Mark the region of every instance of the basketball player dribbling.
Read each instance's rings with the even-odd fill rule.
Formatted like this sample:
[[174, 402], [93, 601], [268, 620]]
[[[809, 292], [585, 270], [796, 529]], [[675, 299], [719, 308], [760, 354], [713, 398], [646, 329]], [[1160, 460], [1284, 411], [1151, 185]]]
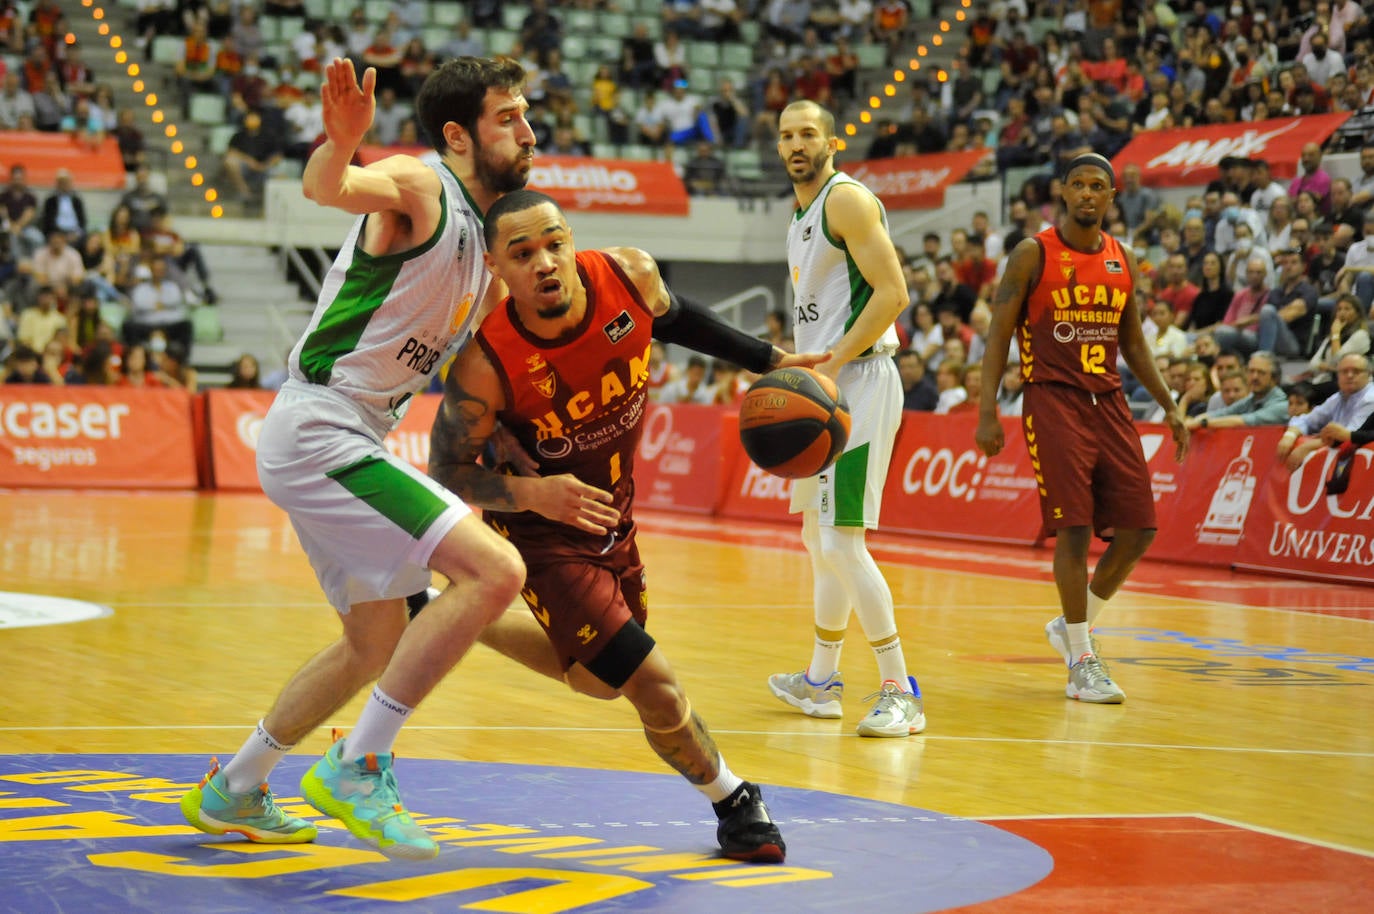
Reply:
[[[639, 714], [647, 739], [656, 753], [710, 799], [718, 819], [717, 836], [725, 857], [773, 863], [784, 859], [785, 845], [757, 786], [730, 772], [702, 720], [692, 708], [660, 646], [646, 631], [647, 599], [633, 516], [633, 462], [648, 399], [651, 335], [756, 369], [823, 362], [825, 355], [792, 355], [735, 330], [669, 292], [652, 257], [631, 247], [576, 253], [570, 229], [554, 200], [524, 189], [505, 196], [486, 213], [487, 263], [512, 296], [485, 319], [473, 345], [459, 355], [447, 375], [444, 398], [431, 435], [431, 474], [470, 504], [485, 509], [487, 522], [514, 543], [529, 568], [523, 596], [543, 632], [526, 619], [504, 619], [483, 635], [483, 643], [579, 690], [604, 699], [624, 694]], [[476, 463], [499, 421], [540, 464], [537, 477], [498, 472]], [[550, 496], [548, 489], [571, 477], [581, 488], [555, 490], [575, 497]]]
[[[451, 345], [464, 343], [488, 301], [491, 278], [482, 259], [482, 212], [503, 194], [526, 184], [535, 138], [525, 116], [524, 69], [512, 59], [457, 58], [430, 74], [416, 99], [417, 115], [440, 156], [434, 165], [400, 154], [361, 169], [348, 164], [373, 121], [375, 70], [368, 69], [359, 85], [351, 62], [337, 59], [328, 66], [321, 92], [326, 141], [308, 161], [302, 184], [309, 198], [360, 215], [325, 280], [315, 314], [289, 357], [290, 375], [265, 418], [257, 450], [259, 478], [268, 497], [286, 511], [344, 631], [294, 675], [237, 754], [221, 769], [217, 764], [181, 801], [189, 824], [212, 834], [235, 832], [261, 843], [300, 843], [316, 838], [316, 826], [277, 807], [266, 781], [281, 757], [369, 683], [377, 680], [355, 728], [306, 773], [300, 788], [310, 804], [392, 859], [421, 860], [437, 856], [439, 846], [400, 803], [391, 748], [408, 715], [462, 657], [485, 625], [501, 615], [518, 594], [526, 571], [515, 549], [474, 515], [455, 495], [388, 452], [382, 439], [401, 417], [409, 398], [428, 383]], [[432, 568], [452, 583], [408, 626], [404, 597], [427, 586]], [[226, 651], [251, 650], [251, 632], [244, 645], [224, 645]]]
[[900, 261], [888, 233], [884, 208], [862, 184], [837, 171], [833, 160], [838, 146], [832, 114], [812, 101], [792, 102], [780, 115], [777, 150], [792, 180], [798, 204], [787, 237], [788, 262], [795, 295], [794, 336], [799, 351], [828, 351], [832, 357], [817, 369], [834, 379], [851, 407], [852, 429], [846, 448], [832, 467], [816, 476], [794, 481], [791, 512], [802, 513], [802, 539], [812, 561], [815, 637], [811, 662], [803, 671], [769, 676], [769, 687], [775, 696], [810, 717], [840, 718], [843, 687], [839, 659], [851, 611], [857, 616], [876, 658], [880, 683], [873, 708], [857, 725], [861, 737], [904, 737], [924, 730], [926, 722], [916, 678], [908, 675], [897, 627], [891, 590], [867, 548], [864, 531], [877, 526], [882, 493], [902, 412], [902, 385], [893, 357], [900, 345], [893, 324], [909, 301]]
[[[1039, 488], [1044, 529], [1055, 536], [1054, 575], [1063, 614], [1045, 625], [1046, 636], [1068, 666], [1066, 697], [1093, 703], [1121, 703], [1126, 698], [1098, 657], [1089, 628], [1146, 551], [1155, 534], [1156, 521], [1149, 474], [1117, 370], [1118, 350], [1161, 408], [1176, 444], [1176, 460], [1186, 456], [1188, 435], [1183, 416], [1159, 372], [1146, 341], [1134, 293], [1138, 273], [1133, 251], [1102, 231], [1101, 225], [1115, 195], [1115, 174], [1101, 154], [1083, 154], [1070, 161], [1061, 176], [1064, 212], [1058, 224], [1022, 241], [1013, 249], [993, 302], [994, 314], [982, 367], [983, 384], [976, 441], [983, 453], [994, 457], [1006, 443], [995, 405], [998, 386], [1015, 331], [1023, 379], [1023, 428]], [[1088, 581], [1087, 560], [1093, 530], [1111, 541]]]

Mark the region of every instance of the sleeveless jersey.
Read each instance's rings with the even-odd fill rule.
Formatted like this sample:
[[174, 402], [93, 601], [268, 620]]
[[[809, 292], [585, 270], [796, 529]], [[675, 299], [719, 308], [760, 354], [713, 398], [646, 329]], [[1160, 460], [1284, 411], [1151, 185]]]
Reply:
[[[520, 322], [511, 299], [493, 311], [482, 324], [475, 338], [501, 376], [507, 406], [497, 415], [525, 449], [539, 460], [541, 475], [573, 474], [586, 483], [614, 493], [614, 506], [622, 515], [622, 529], [630, 518], [633, 461], [647, 400], [653, 313], [617, 262], [597, 250], [576, 254], [579, 275], [587, 292], [587, 311], [579, 325], [553, 341], [531, 335]], [[508, 531], [566, 538], [586, 534], [532, 512], [509, 514], [491, 512]]]
[[[853, 184], [870, 193], [863, 184], [838, 171], [826, 183], [807, 207], [796, 209], [787, 234], [787, 257], [794, 295], [794, 340], [798, 352], [824, 352], [836, 345], [872, 298], [873, 290], [856, 266], [843, 242], [830, 236], [825, 217], [825, 204], [831, 191], [840, 184]], [[889, 327], [871, 349], [862, 354], [895, 353], [899, 347], [899, 339], [894, 328]], [[884, 231], [888, 228], [885, 211], [879, 202]]]
[[289, 368], [291, 378], [327, 387], [351, 397], [376, 429], [387, 431], [403, 416], [409, 397], [424, 387], [446, 360], [446, 353], [461, 346], [470, 335], [472, 319], [492, 279], [483, 261], [482, 215], [458, 179], [439, 161], [428, 161], [440, 178], [444, 200], [437, 229], [429, 239], [409, 250], [381, 256], [370, 255], [359, 247], [366, 216], [358, 218], [325, 278], [312, 320], [290, 355]]
[[1040, 276], [1023, 304], [1016, 332], [1025, 383], [1053, 382], [1075, 386], [1097, 393], [1122, 387], [1117, 367], [1119, 322], [1134, 290], [1127, 260], [1118, 241], [1103, 232], [1101, 250], [1090, 254], [1069, 247], [1057, 229], [1052, 227], [1035, 235], [1043, 254]]

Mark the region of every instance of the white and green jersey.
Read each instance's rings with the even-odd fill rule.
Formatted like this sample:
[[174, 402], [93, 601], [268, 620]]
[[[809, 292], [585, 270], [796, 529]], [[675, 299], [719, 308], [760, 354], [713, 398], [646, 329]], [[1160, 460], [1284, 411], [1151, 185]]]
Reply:
[[[860, 272], [843, 242], [830, 234], [825, 217], [825, 205], [831, 191], [840, 184], [852, 184], [870, 193], [862, 183], [837, 171], [806, 208], [798, 208], [789, 227], [787, 239], [787, 257], [794, 295], [793, 331], [797, 352], [824, 352], [836, 345], [870, 301], [874, 290]], [[895, 353], [900, 344], [894, 328], [889, 327], [873, 347], [862, 354]], [[887, 227], [886, 212], [878, 202], [884, 231]]]
[[438, 160], [427, 162], [440, 177], [445, 201], [437, 228], [428, 240], [409, 250], [381, 256], [370, 255], [359, 247], [366, 216], [359, 217], [324, 280], [317, 306], [308, 327], [288, 359], [291, 379], [327, 387], [354, 400], [378, 429], [390, 429], [401, 417], [411, 396], [425, 387], [447, 359], [446, 353], [461, 347], [472, 334], [472, 320], [492, 280], [483, 260], [482, 214], [459, 180]]

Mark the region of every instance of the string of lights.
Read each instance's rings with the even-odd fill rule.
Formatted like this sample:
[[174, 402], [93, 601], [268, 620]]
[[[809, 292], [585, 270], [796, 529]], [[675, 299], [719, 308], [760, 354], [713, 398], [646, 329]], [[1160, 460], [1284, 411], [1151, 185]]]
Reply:
[[[214, 186], [207, 185], [205, 176], [199, 169], [200, 163], [195, 155], [188, 152], [182, 140], [178, 138], [179, 129], [159, 105], [158, 95], [145, 83], [140, 65], [130, 59], [122, 36], [114, 31], [106, 20], [106, 14], [103, 7], [96, 5], [95, 0], [82, 0], [82, 6], [88, 8], [93, 19], [98, 23], [97, 31], [100, 36], [108, 39], [115, 63], [124, 67], [131, 82], [129, 87], [137, 95], [141, 95], [146, 106], [151, 109], [150, 118], [153, 123], [161, 126], [166, 137], [172, 141], [169, 148], [173, 155], [181, 157], [191, 185], [197, 188], [204, 187], [203, 197], [210, 206], [209, 215], [213, 218], [221, 218], [224, 214], [223, 208], [217, 201], [219, 196], [218, 191]], [[69, 42], [74, 42], [74, 36], [69, 36]]]
[[[922, 66], [921, 59], [929, 56], [929, 47], [925, 44], [918, 44], [915, 50], [915, 56], [910, 59], [905, 69], [900, 68], [893, 71], [891, 80], [883, 86], [881, 95], [875, 94], [868, 99], [869, 108], [860, 112], [857, 120], [864, 125], [872, 123], [875, 112], [881, 110], [886, 99], [895, 98], [898, 84], [905, 82], [908, 70], [913, 73], [919, 72]], [[944, 42], [944, 35], [951, 31], [952, 25], [948, 19], [942, 19], [938, 25], [938, 31], [929, 38], [930, 46], [941, 47]], [[964, 22], [967, 17], [966, 10], [971, 6], [972, 0], [960, 0], [961, 8], [956, 10], [953, 17], [956, 22]], [[843, 132], [845, 137], [855, 137], [858, 131], [858, 124], [851, 121], [844, 125]], [[949, 77], [946, 70], [938, 68], [934, 74], [938, 83], [945, 83]], [[841, 152], [847, 148], [847, 141], [843, 137], [838, 140], [838, 148]]]

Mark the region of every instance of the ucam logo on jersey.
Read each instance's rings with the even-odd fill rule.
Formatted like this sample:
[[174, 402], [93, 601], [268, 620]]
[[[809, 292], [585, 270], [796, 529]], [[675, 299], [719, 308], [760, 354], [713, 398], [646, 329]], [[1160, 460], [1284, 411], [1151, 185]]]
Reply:
[[1221, 160], [1228, 157], [1263, 158], [1268, 161], [1274, 178], [1285, 179], [1295, 175], [1302, 147], [1308, 143], [1321, 144], [1349, 118], [1349, 113], [1271, 119], [1254, 124], [1228, 124], [1145, 132], [1139, 134], [1111, 161], [1118, 175], [1129, 164], [1141, 167], [1144, 184], [1155, 187], [1195, 186], [1214, 176]]

